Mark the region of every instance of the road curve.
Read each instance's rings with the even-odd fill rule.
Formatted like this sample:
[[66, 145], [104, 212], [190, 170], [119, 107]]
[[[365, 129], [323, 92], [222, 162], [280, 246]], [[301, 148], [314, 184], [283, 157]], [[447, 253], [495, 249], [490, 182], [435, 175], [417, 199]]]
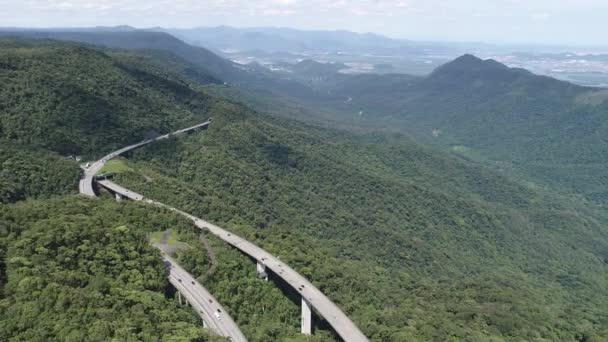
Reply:
[[209, 126], [211, 119], [200, 124], [160, 136], [154, 139], [149, 139], [123, 148], [113, 152], [94, 162], [87, 168], [83, 168], [84, 172], [84, 176], [79, 183], [79, 192], [84, 195], [91, 197], [97, 197], [93, 185], [94, 176], [102, 169], [106, 162], [122, 154], [140, 147], [160, 140], [167, 139], [171, 136], [186, 133], [190, 131]]
[[221, 336], [230, 338], [231, 342], [247, 342], [247, 340], [235, 322], [217, 300], [191, 275], [178, 264], [175, 260], [163, 253], [163, 259], [169, 270], [169, 281], [186, 299], [190, 303], [197, 313], [212, 331]]
[[268, 252], [248, 241], [204, 220], [159, 202], [148, 199], [109, 180], [99, 180], [99, 184], [104, 187], [127, 198], [137, 201], [141, 201], [174, 211], [192, 220], [199, 229], [207, 230], [221, 239], [262, 263], [300, 293], [333, 328], [345, 342], [364, 342], [369, 341], [355, 324], [342, 312], [340, 308], [336, 305], [304, 277]]

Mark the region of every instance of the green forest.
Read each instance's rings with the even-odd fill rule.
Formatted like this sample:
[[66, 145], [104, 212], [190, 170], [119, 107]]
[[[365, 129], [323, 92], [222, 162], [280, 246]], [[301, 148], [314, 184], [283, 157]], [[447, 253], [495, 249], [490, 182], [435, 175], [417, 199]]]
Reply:
[[42, 197], [69, 193], [74, 190], [74, 185], [78, 181], [80, 172], [77, 163], [73, 160], [69, 160], [47, 151], [15, 146], [7, 142], [0, 141], [0, 203], [10, 203], [32, 197]]
[[[319, 89], [334, 94], [337, 99], [320, 101], [335, 110], [324, 116], [343, 122], [360, 121], [361, 125], [372, 126], [382, 130], [406, 132], [420, 141], [451, 151], [467, 158], [481, 161], [499, 171], [508, 173], [566, 193], [582, 194], [588, 199], [604, 204], [608, 198], [608, 179], [604, 170], [608, 154], [608, 120], [608, 93], [605, 89], [580, 86], [548, 77], [536, 75], [524, 69], [511, 68], [492, 60], [482, 60], [472, 55], [466, 55], [436, 69], [430, 76], [416, 79], [404, 76], [386, 75], [347, 77], [331, 76]], [[348, 104], [343, 103], [346, 97], [353, 98]], [[358, 112], [365, 113], [359, 118]]]
[[43, 201], [31, 201], [0, 207], [0, 243], [2, 254], [2, 267], [0, 311], [0, 340], [8, 341], [222, 341], [203, 332], [199, 317], [186, 306], [180, 306], [171, 296], [165, 267], [157, 250], [149, 244], [147, 233], [153, 229], [185, 229], [186, 224], [169, 213], [156, 212], [136, 205], [118, 205], [110, 201], [92, 201], [70, 196]]
[[[216, 81], [222, 76], [195, 65], [167, 52], [106, 49], [66, 42], [0, 39], [0, 323], [0, 340], [15, 341], [222, 341], [205, 331], [196, 313], [176, 301], [158, 250], [149, 243], [155, 233], [171, 230], [184, 247], [175, 257], [203, 283], [233, 316], [250, 341], [332, 341], [338, 339], [324, 321], [317, 317], [312, 338], [299, 335], [299, 296], [280, 282], [259, 280], [252, 260], [172, 213], [142, 203], [116, 202], [105, 191], [97, 201], [76, 196], [80, 166], [66, 156], [81, 155], [88, 162], [122, 146], [214, 117], [210, 129], [148, 145], [107, 166], [118, 184], [227, 228], [266, 249], [307, 277], [348, 315], [372, 341], [603, 341], [608, 339], [608, 214], [600, 203], [498, 172], [472, 153], [464, 155], [422, 145], [401, 134], [372, 129], [340, 129], [290, 119], [299, 109], [286, 105], [279, 117], [251, 109], [249, 101], [255, 92], [242, 92]], [[272, 104], [261, 96], [255, 106]]]
[[[222, 225], [254, 241], [294, 267], [343, 307], [368, 336], [378, 341], [476, 340], [602, 340], [607, 336], [604, 306], [608, 299], [602, 291], [607, 282], [605, 214], [601, 211], [557, 195], [525, 187], [481, 167], [414, 144], [405, 138], [370, 135], [358, 136], [310, 127], [298, 127], [286, 121], [235, 114], [216, 117], [208, 132], [157, 144], [135, 152], [128, 165], [135, 171], [120, 173], [118, 182], [151, 198], [162, 201]], [[230, 302], [230, 297], [217, 292], [219, 300]]]

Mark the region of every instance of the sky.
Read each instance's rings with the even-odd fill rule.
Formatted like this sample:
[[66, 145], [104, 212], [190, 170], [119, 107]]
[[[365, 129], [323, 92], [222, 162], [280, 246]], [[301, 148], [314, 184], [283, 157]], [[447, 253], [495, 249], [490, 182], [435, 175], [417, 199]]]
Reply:
[[127, 25], [138, 27], [164, 27], [181, 28], [224, 25], [240, 27], [275, 26], [322, 30], [344, 29], [359, 32], [372, 32], [387, 35], [391, 37], [418, 40], [485, 42], [490, 43], [531, 43], [590, 46], [608, 46], [608, 0], [259, 0], [0, 0], [0, 25], [6, 27], [81, 27]]

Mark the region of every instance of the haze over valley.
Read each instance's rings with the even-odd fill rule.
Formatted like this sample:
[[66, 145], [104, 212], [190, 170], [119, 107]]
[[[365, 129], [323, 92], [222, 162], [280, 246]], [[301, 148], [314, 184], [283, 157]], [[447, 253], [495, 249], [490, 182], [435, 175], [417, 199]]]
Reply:
[[485, 59], [491, 58], [510, 66], [528, 69], [536, 73], [550, 76], [582, 85], [608, 87], [608, 47], [590, 47], [549, 45], [513, 44], [499, 44], [464, 42], [416, 41], [390, 38], [374, 34], [360, 34], [344, 31], [305, 31], [282, 28], [254, 28], [210, 27], [191, 29], [162, 29], [193, 44], [210, 48], [227, 58], [241, 64], [258, 63], [274, 71], [291, 71], [291, 66], [305, 60], [313, 60], [324, 63], [340, 63], [342, 73], [401, 73], [417, 75], [427, 75], [440, 65], [448, 62], [465, 53], [471, 53]]

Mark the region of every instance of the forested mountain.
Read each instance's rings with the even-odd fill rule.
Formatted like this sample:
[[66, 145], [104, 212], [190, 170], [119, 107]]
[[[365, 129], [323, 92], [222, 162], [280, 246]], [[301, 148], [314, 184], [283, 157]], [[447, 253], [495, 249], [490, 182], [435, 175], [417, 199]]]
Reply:
[[21, 37], [33, 39], [50, 39], [77, 42], [111, 48], [134, 49], [140, 50], [142, 49], [168, 51], [193, 63], [204, 66], [213, 76], [222, 78], [227, 80], [237, 76], [240, 72], [233, 63], [222, 58], [207, 49], [200, 47], [195, 47], [184, 43], [178, 39], [166, 33], [160, 32], [152, 32], [136, 30], [126, 30], [108, 31], [103, 30], [77, 31], [0, 31], [0, 36], [9, 37]]
[[[216, 115], [212, 127], [207, 133], [137, 151], [128, 167], [133, 170], [118, 175], [118, 182], [150, 197], [208, 218], [260, 244], [312, 279], [317, 285], [343, 306], [364, 332], [376, 341], [481, 340], [569, 340], [579, 338], [599, 338], [606, 335], [606, 317], [598, 304], [608, 300], [600, 289], [607, 284], [606, 252], [608, 233], [604, 214], [586, 205], [524, 187], [481, 167], [417, 145], [402, 137], [361, 136], [297, 125], [293, 123], [234, 113], [230, 115]], [[235, 312], [238, 321], [249, 310], [242, 306]], [[230, 303], [238, 300], [221, 292], [220, 300]], [[587, 331], [580, 319], [598, 324]]]
[[[608, 198], [608, 180], [602, 166], [608, 159], [608, 130], [608, 91], [601, 89], [582, 87], [547, 77], [535, 75], [523, 69], [513, 69], [492, 60], [481, 60], [469, 54], [441, 67], [426, 78], [398, 77], [390, 75], [371, 76], [373, 81], [364, 83], [354, 78], [346, 78], [342, 83], [331, 83], [333, 94], [339, 95], [332, 106], [344, 115], [352, 117], [363, 111], [367, 124], [404, 131], [426, 142], [438, 143], [470, 158], [488, 161], [504, 170], [514, 170], [534, 179], [538, 182], [571, 192], [582, 193], [595, 200], [604, 201]], [[346, 96], [353, 100], [343, 103]]]
[[[0, 51], [0, 137], [20, 162], [2, 163], [3, 170], [31, 173], [22, 189], [7, 192], [6, 202], [56, 194], [58, 198], [3, 205], [0, 209], [0, 295], [1, 339], [29, 340], [76, 339], [206, 340], [193, 313], [176, 306], [163, 276], [159, 255], [146, 243], [149, 233], [172, 229], [187, 246], [176, 257], [217, 296], [252, 341], [299, 340], [299, 308], [274, 285], [259, 280], [249, 259], [211, 237], [210, 244], [217, 253], [218, 263], [214, 273], [194, 229], [173, 214], [136, 203], [115, 204], [103, 194], [99, 202], [60, 194], [67, 192], [77, 166], [53, 153], [83, 153], [94, 157], [152, 134], [166, 131], [214, 116], [210, 129], [204, 132], [167, 140], [129, 154], [115, 181], [147, 196], [216, 222], [271, 251], [310, 279], [351, 317], [372, 341], [479, 341], [564, 340], [599, 341], [608, 338], [608, 293], [608, 217], [602, 208], [513, 180], [472, 161], [420, 145], [400, 134], [346, 132], [269, 116], [247, 106], [215, 95], [219, 87], [209, 70], [168, 52], [111, 50], [50, 41], [5, 40]], [[488, 66], [503, 85], [485, 91], [500, 99], [504, 87], [535, 77], [521, 71], [513, 71], [467, 57], [423, 80], [392, 76], [395, 82], [414, 82], [422, 89], [410, 102], [436, 92], [450, 94], [452, 77], [467, 79], [458, 66], [473, 63], [484, 76]], [[314, 341], [336, 340], [322, 320], [317, 320]], [[559, 90], [592, 103], [585, 87]], [[51, 169], [36, 169], [37, 159], [44, 155]], [[473, 74], [467, 84], [476, 90], [479, 78]]]
[[309, 99], [312, 95], [312, 91], [307, 86], [293, 80], [272, 73], [264, 67], [262, 72], [254, 66], [240, 65], [224, 59], [207, 49], [190, 45], [164, 32], [138, 30], [116, 31], [97, 30], [89, 31], [48, 31], [0, 31], [0, 36], [11, 37], [21, 37], [33, 39], [51, 39], [84, 43], [107, 48], [138, 50], [141, 54], [154, 50], [155, 55], [160, 51], [173, 54], [192, 66], [201, 69], [217, 80], [236, 85], [253, 92], [257, 95], [288, 96], [296, 95], [300, 98]]
[[0, 70], [0, 81], [3, 85], [0, 89], [1, 106], [0, 127], [2, 138], [17, 143], [44, 148], [66, 155], [75, 154], [89, 154], [112, 150], [143, 139], [149, 133], [167, 132], [209, 118], [213, 100], [201, 92], [196, 92], [180, 79], [172, 78], [170, 71], [155, 68], [144, 58], [121, 53], [112, 56], [101, 51], [84, 48], [75, 44], [51, 42], [39, 42], [1, 41]]

